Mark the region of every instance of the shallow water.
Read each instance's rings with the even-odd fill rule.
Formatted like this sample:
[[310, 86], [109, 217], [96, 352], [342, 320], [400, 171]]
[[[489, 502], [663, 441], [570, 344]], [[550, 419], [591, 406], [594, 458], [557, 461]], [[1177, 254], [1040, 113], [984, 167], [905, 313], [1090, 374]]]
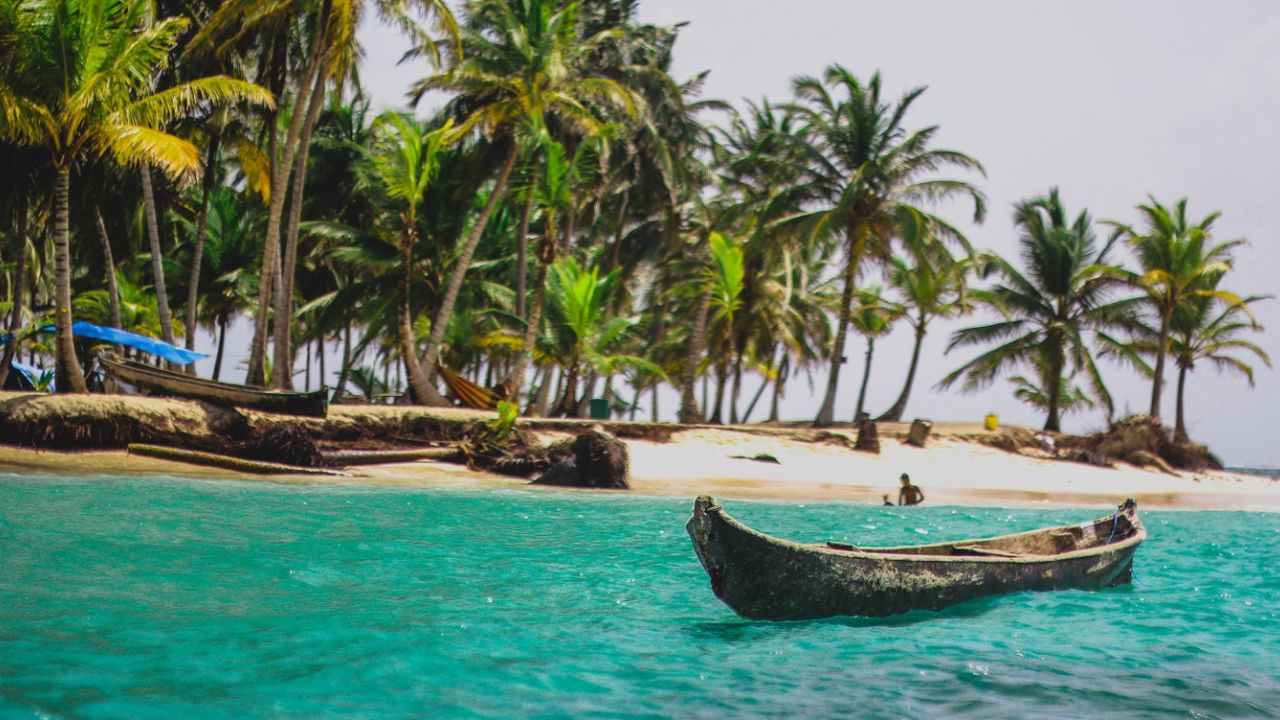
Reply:
[[[1133, 586], [1105, 591], [1014, 595], [882, 620], [766, 623], [743, 621], [714, 599], [683, 529], [690, 501], [564, 492], [399, 490], [155, 479], [0, 478], [0, 717], [562, 717], [607, 716], [695, 717], [1270, 717], [1280, 708], [1280, 514], [1226, 512], [1144, 512], [1151, 538], [1137, 553]], [[890, 544], [1008, 532], [1088, 519], [1097, 511], [729, 503], [732, 513], [762, 530], [798, 539]]]

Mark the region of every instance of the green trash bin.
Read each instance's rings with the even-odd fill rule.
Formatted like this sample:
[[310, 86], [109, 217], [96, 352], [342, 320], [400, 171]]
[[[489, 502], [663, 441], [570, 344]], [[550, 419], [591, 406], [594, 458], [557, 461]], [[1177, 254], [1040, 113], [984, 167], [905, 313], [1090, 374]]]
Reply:
[[599, 419], [606, 420], [610, 419], [611, 412], [609, 402], [606, 398], [592, 398], [589, 402], [589, 414], [592, 419]]

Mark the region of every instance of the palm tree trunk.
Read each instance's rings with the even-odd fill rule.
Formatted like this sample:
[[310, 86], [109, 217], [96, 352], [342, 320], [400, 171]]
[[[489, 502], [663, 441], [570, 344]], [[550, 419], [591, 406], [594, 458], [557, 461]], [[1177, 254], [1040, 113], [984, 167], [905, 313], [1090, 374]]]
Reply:
[[774, 384], [774, 390], [769, 418], [769, 422], [778, 422], [780, 415], [780, 399], [784, 391], [786, 381], [789, 374], [790, 366], [790, 356], [784, 347], [782, 361], [780, 365], [777, 378]]
[[[495, 207], [505, 192], [511, 172], [518, 156], [518, 145], [513, 142], [487, 202], [471, 229], [456, 260], [441, 304], [433, 320], [431, 331], [422, 365], [424, 372], [429, 376], [434, 374], [438, 360], [438, 354], [461, 287], [475, 250]], [[437, 392], [423, 401], [433, 405], [448, 406], [447, 401]]]
[[[201, 195], [201, 203], [198, 215], [191, 265], [189, 273], [188, 292], [184, 318], [185, 326], [185, 342], [187, 350], [194, 350], [196, 335], [196, 313], [199, 296], [199, 282], [207, 231], [207, 225], [210, 197], [216, 177], [216, 168], [221, 138], [221, 133], [215, 133], [210, 142], [207, 155]], [[194, 375], [194, 364], [188, 366]]]
[[350, 375], [351, 363], [351, 338], [352, 332], [350, 324], [346, 324], [343, 329], [343, 348], [342, 363], [337, 383], [331, 402], [336, 403], [341, 401], [345, 393], [347, 383]]
[[319, 376], [318, 383], [320, 389], [325, 389], [327, 378], [325, 352], [326, 350], [324, 333], [322, 332], [317, 339], [316, 344], [317, 346], [316, 351], [318, 359], [318, 372]]
[[1158, 336], [1156, 361], [1154, 371], [1152, 395], [1149, 414], [1152, 420], [1159, 421], [1161, 409], [1161, 397], [1163, 390], [1163, 381], [1166, 357], [1168, 353], [1170, 317], [1170, 312], [1166, 311], [1162, 313], [1160, 330]]
[[733, 364], [733, 382], [729, 400], [730, 414], [730, 420], [731, 424], [737, 424], [739, 421], [737, 406], [741, 391], [742, 369], [742, 356], [739, 352], [735, 357]]
[[1176, 403], [1176, 425], [1174, 435], [1175, 441], [1184, 443], [1189, 442], [1189, 436], [1186, 428], [1184, 412], [1184, 404], [1185, 384], [1188, 372], [1188, 367], [1179, 363]]
[[[517, 261], [516, 290], [516, 313], [519, 318], [525, 319], [527, 310], [526, 301], [526, 281], [528, 248], [529, 226], [536, 195], [534, 188], [538, 179], [538, 171], [535, 164], [535, 169], [530, 180], [530, 186], [527, 191], [519, 225]], [[520, 389], [517, 385], [516, 392]]]
[[409, 399], [413, 404], [427, 404], [435, 388], [419, 363], [415, 346], [411, 305], [412, 255], [416, 231], [412, 228], [406, 228], [402, 235], [401, 250], [401, 274], [398, 330], [401, 354], [405, 359]]
[[304, 364], [304, 391], [310, 392], [311, 388], [311, 359], [312, 361], [311, 346], [308, 344], [304, 344], [305, 357]]
[[630, 407], [629, 414], [629, 420], [634, 422], [638, 411], [638, 406], [643, 390], [642, 386], [635, 386], [634, 391], [633, 400]]
[[18, 345], [17, 334], [22, 326], [22, 317], [25, 288], [26, 270], [27, 220], [28, 210], [26, 193], [19, 198], [16, 216], [15, 230], [9, 238], [15, 259], [14, 280], [12, 286], [12, 308], [8, 324], [9, 340], [5, 343], [0, 361], [0, 389], [2, 389], [9, 373], [11, 364], [17, 352]]
[[70, 165], [61, 165], [56, 168], [55, 193], [54, 249], [55, 269], [55, 304], [56, 380], [58, 391], [62, 393], [88, 393], [82, 369], [76, 354], [72, 332], [71, 294], [70, 283], [71, 264], [69, 248], [69, 199]]
[[685, 424], [705, 422], [705, 416], [699, 408], [695, 394], [695, 387], [697, 376], [697, 368], [703, 351], [702, 344], [703, 336], [705, 335], [712, 298], [711, 290], [707, 287], [700, 297], [693, 330], [690, 335], [688, 352], [681, 378], [681, 402], [678, 414], [678, 421]]
[[855, 412], [853, 422], [858, 423], [864, 412], [864, 403], [872, 365], [874, 350], [874, 337], [867, 336], [867, 348], [865, 358], [864, 374], [861, 383]]
[[834, 410], [840, 372], [845, 360], [844, 353], [847, 340], [848, 319], [851, 312], [857, 272], [865, 239], [865, 229], [859, 228], [849, 232], [844, 281], [840, 310], [836, 322], [837, 329], [832, 354], [828, 382], [822, 405], [814, 423], [814, 427], [828, 427], [834, 424]]
[[[548, 416], [549, 403], [556, 369], [554, 365], [549, 365], [546, 369], [541, 383], [539, 385], [534, 404], [534, 411], [537, 416]], [[560, 375], [560, 382], [563, 383], [563, 375]]]
[[630, 191], [624, 189], [617, 217], [617, 223], [614, 240], [609, 257], [609, 265], [605, 268], [607, 273], [611, 271], [619, 266], [621, 249], [622, 243], [625, 236], [626, 218], [626, 213], [628, 208]]
[[589, 413], [589, 407], [590, 399], [595, 395], [595, 388], [599, 378], [596, 372], [589, 371], [583, 384], [583, 390], [581, 396], [574, 405], [573, 416], [578, 418], [587, 417]]
[[99, 208], [95, 208], [95, 215], [96, 225], [104, 257], [106, 281], [112, 327], [122, 329], [121, 310], [119, 292], [116, 275], [114, 260], [109, 238], [101, 212]]
[[157, 299], [159, 320], [164, 341], [174, 345], [174, 336], [163, 268], [163, 255], [161, 249], [156, 206], [149, 166], [143, 166], [141, 170], [142, 186], [145, 215], [151, 257], [154, 289]]
[[899, 422], [904, 414], [917, 369], [922, 345], [926, 330], [923, 315], [918, 320], [915, 330], [915, 341], [909, 371], [902, 391], [892, 407], [879, 417], [876, 421], [885, 422]]
[[[250, 349], [246, 385], [265, 385], [265, 360], [271, 302], [273, 298], [273, 280], [279, 266], [279, 253], [286, 188], [293, 166], [306, 113], [297, 111], [296, 103], [286, 136], [282, 158], [275, 159], [274, 151], [267, 225], [259, 284], [254, 334]], [[320, 42], [314, 42], [298, 86], [300, 88], [310, 88], [320, 68], [323, 55]], [[322, 29], [328, 12], [321, 12]]]
[[729, 371], [727, 363], [718, 363], [716, 370], [716, 379], [715, 400], [714, 409], [708, 421], [713, 424], [723, 424], [723, 418], [722, 411], [726, 387], [728, 383], [728, 379]]
[[528, 365], [531, 360], [536, 343], [537, 334], [541, 319], [542, 306], [544, 301], [549, 264], [540, 261], [535, 284], [533, 302], [528, 310], [529, 315], [521, 350], [516, 367], [511, 376], [511, 382], [512, 392], [517, 395], [522, 389]]
[[740, 421], [743, 424], [747, 424], [758, 402], [761, 398], [765, 390], [769, 384], [769, 378], [765, 376], [756, 392], [753, 396], [751, 401], [747, 407]]
[[274, 329], [272, 386], [282, 389], [292, 389], [292, 364], [294, 356], [292, 345], [292, 311], [294, 283], [296, 270], [300, 220], [303, 208], [306, 174], [311, 139], [323, 101], [327, 78], [322, 72], [317, 74], [310, 98], [300, 138], [289, 201], [289, 214], [282, 257], [280, 283], [275, 294], [274, 316], [277, 320]]
[[1060, 347], [1053, 355], [1050, 362], [1050, 368], [1047, 391], [1049, 392], [1048, 403], [1048, 414], [1044, 431], [1060, 432], [1060, 405], [1063, 368], [1065, 361], [1062, 355], [1062, 351]]
[[651, 412], [651, 421], [655, 423], [659, 422], [659, 417], [660, 417], [658, 400], [659, 396], [659, 384], [656, 380], [651, 387], [651, 399], [652, 403]]
[[220, 375], [224, 354], [227, 319], [224, 317], [218, 320], [219, 328], [216, 354], [215, 357], [215, 362], [213, 370], [212, 379], [216, 381], [220, 379]]

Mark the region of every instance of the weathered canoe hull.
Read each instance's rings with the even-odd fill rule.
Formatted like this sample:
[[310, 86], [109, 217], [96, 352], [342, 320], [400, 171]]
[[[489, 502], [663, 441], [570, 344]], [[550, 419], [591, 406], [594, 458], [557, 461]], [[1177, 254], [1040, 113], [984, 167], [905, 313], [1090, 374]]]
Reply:
[[205, 401], [216, 404], [238, 406], [265, 412], [320, 417], [327, 416], [327, 392], [323, 390], [308, 392], [269, 391], [188, 376], [126, 360], [108, 354], [99, 358], [103, 365], [114, 377], [133, 386], [172, 396]]
[[[798, 544], [760, 534], [729, 516], [708, 496], [698, 497], [687, 529], [717, 597], [742, 617], [770, 620], [800, 620], [844, 615], [885, 616], [920, 609], [939, 609], [972, 599], [1013, 592], [1070, 589], [1098, 589], [1129, 582], [1134, 552], [1146, 535], [1134, 512], [1120, 516], [1127, 525], [1122, 540], [1097, 548], [1040, 556], [1010, 558], [931, 555], [933, 549], [957, 545], [855, 550]], [[996, 544], [1022, 538], [1041, 543], [1038, 533], [1064, 535], [1083, 526], [1068, 526], [974, 542]]]

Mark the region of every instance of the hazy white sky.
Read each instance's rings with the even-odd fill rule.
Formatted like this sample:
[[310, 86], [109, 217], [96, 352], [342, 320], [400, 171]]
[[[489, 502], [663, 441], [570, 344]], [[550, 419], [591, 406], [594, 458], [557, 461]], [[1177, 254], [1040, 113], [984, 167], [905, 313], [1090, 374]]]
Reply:
[[[1014, 253], [1010, 204], [1058, 185], [1071, 212], [1087, 207], [1096, 219], [1137, 220], [1133, 207], [1151, 193], [1167, 204], [1187, 195], [1194, 216], [1221, 209], [1218, 238], [1248, 237], [1252, 245], [1242, 250], [1230, 285], [1242, 294], [1280, 291], [1280, 144], [1275, 130], [1280, 107], [1280, 3], [1269, 0], [1216, 2], [1172, 1], [899, 0], [892, 2], [841, 0], [641, 0], [642, 20], [664, 24], [688, 21], [676, 49], [675, 74], [682, 78], [710, 69], [705, 95], [739, 103], [744, 98], [788, 98], [791, 78], [840, 62], [864, 78], [878, 68], [895, 94], [917, 85], [930, 86], [907, 120], [910, 126], [940, 125], [939, 144], [968, 152], [984, 163], [989, 176], [980, 183], [990, 198], [990, 217], [983, 227], [967, 226], [975, 246]], [[1256, 387], [1203, 366], [1188, 381], [1188, 413], [1191, 436], [1208, 443], [1230, 464], [1280, 465], [1280, 448], [1268, 423], [1280, 421], [1277, 373], [1260, 367]], [[992, 410], [1009, 422], [1037, 426], [1043, 418], [1012, 399], [1010, 386], [1002, 381], [976, 396], [936, 391], [931, 386], [971, 354], [942, 355], [953, 324], [931, 326], [908, 416], [974, 422]], [[406, 44], [393, 30], [370, 23], [360, 31], [366, 52], [361, 79], [379, 107], [400, 106], [409, 82], [427, 73], [425, 65], [395, 65]], [[879, 344], [868, 401], [874, 413], [888, 406], [900, 390], [910, 353], [910, 332], [903, 327]], [[1121, 410], [1143, 411], [1149, 402], [1149, 383], [1115, 367], [1103, 368]], [[840, 390], [838, 415], [851, 416], [861, 371], [862, 340], [854, 336]], [[812, 417], [823, 385], [791, 382], [783, 417]], [[1267, 350], [1280, 362], [1280, 301], [1259, 305], [1258, 317], [1270, 330], [1259, 337]], [[1100, 411], [1068, 416], [1066, 429], [1081, 432], [1103, 424]], [[970, 211], [958, 206], [947, 213], [962, 225]], [[674, 396], [665, 396], [663, 415], [675, 412]], [[1165, 401], [1170, 424], [1173, 416], [1173, 389]]]

